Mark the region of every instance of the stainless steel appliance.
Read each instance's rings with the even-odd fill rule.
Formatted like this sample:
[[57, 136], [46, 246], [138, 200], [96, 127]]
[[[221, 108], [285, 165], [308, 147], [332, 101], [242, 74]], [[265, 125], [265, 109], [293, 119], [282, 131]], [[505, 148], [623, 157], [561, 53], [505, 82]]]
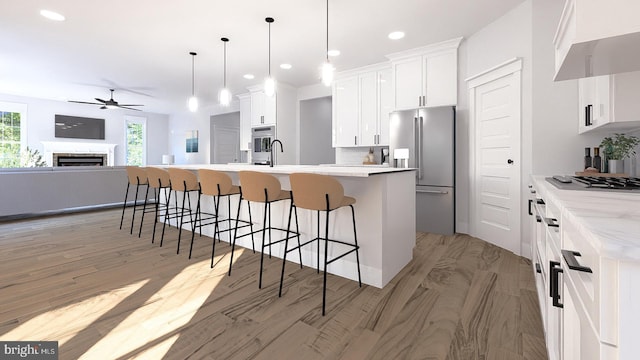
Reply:
[[640, 192], [640, 178], [630, 177], [632, 178], [610, 177], [588, 176], [562, 176], [557, 175], [545, 179], [559, 189], [566, 190], [604, 191], [623, 192]]
[[270, 146], [271, 142], [275, 139], [276, 131], [275, 126], [264, 126], [262, 127], [256, 127], [252, 129], [252, 162], [257, 165], [270, 165], [271, 161], [270, 152]]
[[[399, 153], [405, 153], [408, 149], [408, 167], [417, 168], [416, 175], [416, 229], [420, 231], [450, 235], [455, 232], [455, 107], [445, 107], [425, 108], [390, 113], [390, 154], [393, 159], [395, 151], [400, 149]], [[405, 164], [393, 163], [392, 165], [398, 167]]]

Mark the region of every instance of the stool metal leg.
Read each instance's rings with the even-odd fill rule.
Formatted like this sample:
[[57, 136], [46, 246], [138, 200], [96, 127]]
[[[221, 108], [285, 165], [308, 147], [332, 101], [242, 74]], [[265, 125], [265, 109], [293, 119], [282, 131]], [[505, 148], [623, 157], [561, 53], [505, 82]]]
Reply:
[[[177, 245], [177, 252], [175, 253], [179, 254], [180, 245], [182, 228], [184, 218], [185, 204], [187, 197], [189, 197], [189, 193], [186, 190], [186, 185], [185, 187], [185, 191], [183, 195], [181, 212], [180, 221], [178, 225], [179, 229], [179, 235]], [[189, 213], [189, 214], [191, 218], [191, 213]]]
[[320, 211], [317, 211], [317, 258], [317, 273], [321, 272], [320, 271], [320, 251], [321, 253], [320, 244], [320, 238], [321, 240], [320, 231]]
[[120, 229], [122, 229], [122, 227], [126, 206], [128, 195], [130, 184], [128, 181], [125, 194], [125, 198], [123, 204], [122, 216], [121, 217]]
[[[149, 190], [150, 186], [148, 184], [146, 190], [144, 203], [142, 215], [140, 224], [139, 228], [139, 232], [138, 236], [140, 239], [144, 220], [144, 216], [146, 212], [146, 208], [147, 204]], [[155, 188], [154, 191], [155, 193]]]
[[197, 226], [198, 218], [200, 218], [200, 230], [201, 232], [202, 224], [202, 217], [200, 213], [201, 199], [201, 193], [202, 192], [198, 191], [197, 204], [195, 216], [195, 220], [192, 223], [192, 232], [189, 256], [188, 258], [191, 259], [192, 255], [193, 246], [195, 235], [195, 229]]
[[248, 201], [248, 209], [250, 228], [252, 244], [252, 250], [255, 255], [255, 245], [254, 234], [252, 217], [251, 208]]
[[132, 234], [135, 216], [137, 203], [138, 196], [138, 192], [140, 185], [139, 180], [138, 183], [136, 185], [136, 190], [133, 208], [132, 220], [130, 230], [130, 234]]
[[[235, 227], [234, 231], [234, 235], [232, 244], [232, 248], [230, 258], [230, 263], [229, 267], [228, 276], [230, 276], [232, 267], [234, 251], [235, 249], [235, 245], [237, 236], [238, 222], [241, 207], [242, 199], [242, 194], [241, 192], [238, 205], [237, 212]], [[247, 201], [249, 209], [249, 214], [251, 214], [250, 209], [250, 203], [251, 202]], [[212, 268], [213, 266], [213, 257], [212, 259]]]
[[361, 274], [360, 270], [359, 257], [359, 247], [357, 241], [356, 226], [355, 217], [355, 213], [353, 205], [349, 205], [351, 209], [353, 222], [354, 236], [354, 242], [356, 249], [355, 253], [356, 253], [357, 264], [358, 276], [359, 286], [362, 287]]
[[[327, 270], [328, 248], [328, 244], [329, 216], [329, 206], [327, 206], [326, 216], [325, 233], [325, 247], [324, 262], [323, 285], [323, 297], [322, 312], [322, 316], [326, 315], [325, 314], [326, 300], [326, 292], [327, 274]], [[328, 196], [327, 198], [327, 205], [328, 203]]]
[[[170, 216], [169, 211], [171, 195], [172, 190], [170, 188], [169, 190], [169, 194], [167, 198], [165, 210], [165, 218], [163, 224], [161, 237], [160, 246], [162, 248], [165, 231], [166, 224], [170, 221]], [[177, 194], [176, 196], [176, 200], [177, 198]], [[176, 202], [177, 204], [177, 199]], [[177, 212], [177, 207], [176, 210]]]
[[268, 209], [270, 204], [266, 200], [265, 204], [263, 220], [262, 242], [261, 255], [260, 265], [259, 282], [259, 289], [261, 289], [262, 281], [262, 273], [264, 258], [265, 241], [266, 233], [267, 215], [269, 211]]

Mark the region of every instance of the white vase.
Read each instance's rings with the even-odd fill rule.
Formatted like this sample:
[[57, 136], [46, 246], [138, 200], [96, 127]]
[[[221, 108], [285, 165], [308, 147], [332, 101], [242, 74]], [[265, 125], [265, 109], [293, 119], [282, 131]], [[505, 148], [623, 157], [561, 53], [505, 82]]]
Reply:
[[620, 174], [624, 173], [624, 160], [614, 160], [610, 159], [608, 160], [609, 168], [609, 173], [616, 174]]

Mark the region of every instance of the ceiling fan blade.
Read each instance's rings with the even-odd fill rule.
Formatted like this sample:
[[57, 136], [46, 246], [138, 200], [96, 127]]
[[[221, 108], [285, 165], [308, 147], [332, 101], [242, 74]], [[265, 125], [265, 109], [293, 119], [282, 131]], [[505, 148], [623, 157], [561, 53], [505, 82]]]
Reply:
[[118, 106], [119, 108], [131, 110], [138, 111], [143, 111], [140, 109], [132, 108], [119, 105]]
[[89, 102], [81, 101], [77, 101], [69, 100], [68, 102], [84, 104], [101, 105], [102, 105], [101, 103]]
[[107, 101], [99, 98], [96, 98], [94, 99], [102, 103], [107, 103]]
[[120, 107], [125, 106], [143, 106], [145, 105], [135, 104], [118, 104], [118, 106], [122, 106]]

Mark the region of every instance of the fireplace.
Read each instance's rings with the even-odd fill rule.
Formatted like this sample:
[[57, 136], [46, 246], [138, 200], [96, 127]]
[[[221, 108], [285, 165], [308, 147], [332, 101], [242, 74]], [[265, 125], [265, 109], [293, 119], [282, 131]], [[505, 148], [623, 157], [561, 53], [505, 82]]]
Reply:
[[53, 154], [53, 162], [54, 166], [104, 166], [105, 162], [106, 162], [107, 154]]
[[114, 151], [116, 144], [99, 143], [67, 142], [47, 142], [43, 141], [44, 149], [44, 158], [49, 166], [115, 166], [115, 156]]

